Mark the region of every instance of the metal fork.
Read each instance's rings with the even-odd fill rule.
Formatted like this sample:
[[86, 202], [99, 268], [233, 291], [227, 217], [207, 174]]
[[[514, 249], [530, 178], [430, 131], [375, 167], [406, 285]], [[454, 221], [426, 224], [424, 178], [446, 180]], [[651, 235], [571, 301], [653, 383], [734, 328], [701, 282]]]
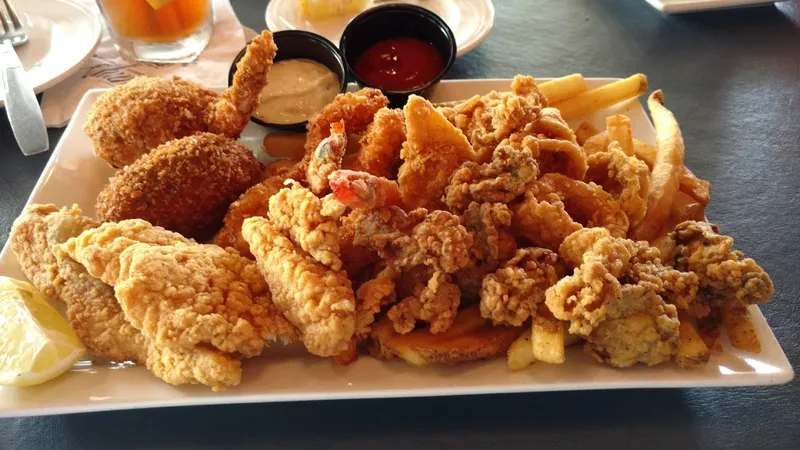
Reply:
[[17, 14], [13, 7], [8, 0], [2, 0], [2, 7], [0, 7], [0, 46], [6, 41], [9, 41], [14, 48], [27, 42], [28, 38], [27, 34], [22, 26]]

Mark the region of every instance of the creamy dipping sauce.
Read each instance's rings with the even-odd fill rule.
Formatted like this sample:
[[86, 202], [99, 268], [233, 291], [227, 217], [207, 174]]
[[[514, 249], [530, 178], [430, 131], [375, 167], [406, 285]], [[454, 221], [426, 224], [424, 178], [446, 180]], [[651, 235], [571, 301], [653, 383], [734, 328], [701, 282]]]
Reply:
[[293, 124], [305, 121], [320, 111], [335, 98], [340, 91], [340, 82], [337, 76], [323, 64], [307, 59], [290, 59], [276, 62], [271, 68], [268, 77], [268, 84], [261, 93], [259, 99], [259, 105], [253, 114], [256, 118], [269, 123], [282, 124]]

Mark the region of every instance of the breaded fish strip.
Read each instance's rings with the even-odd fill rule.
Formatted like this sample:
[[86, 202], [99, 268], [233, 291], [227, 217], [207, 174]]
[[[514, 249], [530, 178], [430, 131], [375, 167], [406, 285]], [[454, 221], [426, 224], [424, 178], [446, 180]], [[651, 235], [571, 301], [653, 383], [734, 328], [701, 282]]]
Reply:
[[269, 284], [275, 305], [302, 332], [302, 339], [309, 352], [319, 356], [332, 356], [346, 350], [355, 330], [355, 303], [352, 285], [344, 272], [328, 268], [301, 251], [268, 220], [260, 217], [246, 219], [243, 226], [243, 234], [258, 262], [258, 266]]

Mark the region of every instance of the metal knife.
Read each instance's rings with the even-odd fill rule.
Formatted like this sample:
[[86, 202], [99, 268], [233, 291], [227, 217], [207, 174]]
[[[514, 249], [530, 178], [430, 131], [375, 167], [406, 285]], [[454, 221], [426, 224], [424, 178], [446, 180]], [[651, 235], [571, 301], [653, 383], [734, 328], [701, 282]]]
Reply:
[[49, 147], [49, 140], [42, 113], [33, 90], [27, 80], [25, 71], [10, 42], [6, 41], [0, 45], [0, 79], [4, 95], [5, 107], [13, 133], [20, 148], [26, 156], [32, 155], [47, 151]]

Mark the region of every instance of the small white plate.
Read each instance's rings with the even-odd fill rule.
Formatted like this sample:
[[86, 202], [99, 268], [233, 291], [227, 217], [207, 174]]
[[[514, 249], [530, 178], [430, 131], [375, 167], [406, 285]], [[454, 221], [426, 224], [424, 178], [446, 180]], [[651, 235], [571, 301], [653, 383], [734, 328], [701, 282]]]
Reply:
[[[523, 371], [509, 372], [504, 358], [451, 366], [413, 367], [401, 360], [381, 362], [365, 355], [349, 367], [338, 366], [332, 360], [315, 357], [298, 347], [269, 348], [262, 357], [245, 360], [241, 385], [218, 394], [203, 386], [172, 386], [158, 379], [143, 367], [92, 363], [89, 356], [63, 376], [42, 385], [28, 388], [0, 387], [0, 417], [175, 406], [333, 399], [407, 397], [574, 390], [765, 385], [786, 383], [794, 377], [793, 369], [759, 309], [754, 306], [751, 311], [763, 348], [759, 355], [732, 349], [726, 341], [724, 353], [713, 355], [708, 365], [702, 369], [688, 370], [671, 365], [617, 369], [599, 364], [577, 347], [568, 348], [566, 362], [560, 365], [537, 364]], [[92, 154], [91, 144], [81, 129], [91, 105], [103, 90], [93, 90], [86, 94], [48, 162], [27, 203], [53, 203], [60, 206], [77, 203], [86, 214], [93, 214], [96, 196], [114, 171]], [[439, 83], [429, 97], [434, 102], [458, 100], [495, 90], [509, 90], [510, 80], [452, 80]], [[655, 140], [652, 126], [640, 102], [631, 100], [583, 118], [599, 128], [605, 126], [605, 116], [624, 113], [630, 118], [634, 136], [652, 144]], [[0, 275], [25, 279], [8, 244], [0, 254]], [[242, 142], [255, 150], [260, 146], [265, 129], [251, 122], [242, 134]], [[589, 79], [589, 88], [606, 84], [614, 79]]]
[[774, 2], [774, 0], [645, 0], [655, 8], [663, 12], [671, 14], [676, 13], [683, 13], [726, 8], [752, 6]]
[[[36, 93], [42, 92], [73, 74], [91, 57], [98, 45], [102, 34], [102, 25], [98, 16], [81, 4], [67, 0], [14, 0], [13, 4], [21, 22], [28, 35], [28, 43], [15, 48], [27, 75], [30, 84]], [[0, 97], [0, 107], [4, 102]]]
[[[494, 8], [491, 0], [409, 0], [391, 2], [413, 4], [429, 9], [441, 17], [451, 28], [456, 38], [458, 56], [465, 54], [477, 47], [489, 34], [493, 26], [494, 20]], [[356, 15], [344, 16], [323, 20], [307, 20], [299, 9], [297, 0], [271, 0], [265, 13], [267, 27], [272, 31], [293, 30], [295, 29], [309, 31], [322, 35], [338, 46], [341, 34], [348, 23]], [[381, 6], [390, 2], [380, 2]], [[378, 6], [373, 4], [369, 7]]]

